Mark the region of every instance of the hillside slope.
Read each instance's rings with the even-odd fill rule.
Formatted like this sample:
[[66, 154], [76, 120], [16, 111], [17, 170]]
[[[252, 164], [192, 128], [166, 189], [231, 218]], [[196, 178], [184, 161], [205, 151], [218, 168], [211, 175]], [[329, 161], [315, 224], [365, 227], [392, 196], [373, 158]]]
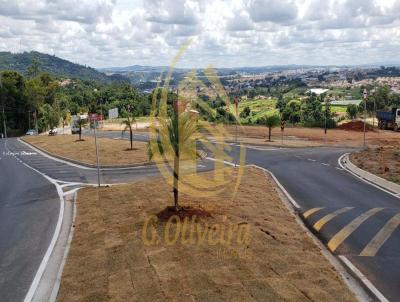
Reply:
[[25, 75], [26, 75], [29, 67], [31, 66], [34, 59], [39, 60], [39, 69], [62, 78], [75, 78], [85, 80], [92, 80], [104, 82], [121, 81], [128, 81], [123, 75], [107, 75], [92, 68], [77, 64], [71, 62], [54, 56], [38, 52], [32, 51], [31, 52], [17, 53], [14, 54], [10, 52], [0, 52], [0, 71], [5, 70], [15, 70]]

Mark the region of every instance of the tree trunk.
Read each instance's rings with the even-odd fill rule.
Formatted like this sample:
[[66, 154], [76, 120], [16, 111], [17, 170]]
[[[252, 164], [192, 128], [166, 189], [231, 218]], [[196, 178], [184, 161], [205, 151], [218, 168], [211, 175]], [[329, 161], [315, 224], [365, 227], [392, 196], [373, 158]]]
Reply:
[[130, 149], [133, 150], [133, 136], [132, 129], [130, 126]]
[[179, 183], [179, 162], [180, 158], [179, 157], [179, 153], [175, 155], [174, 162], [174, 177], [173, 184], [174, 202], [175, 210], [178, 211], [179, 209], [179, 187], [178, 189]]
[[80, 122], [79, 127], [79, 140], [81, 140], [82, 126]]
[[269, 127], [269, 142], [271, 142], [271, 137], [272, 127]]

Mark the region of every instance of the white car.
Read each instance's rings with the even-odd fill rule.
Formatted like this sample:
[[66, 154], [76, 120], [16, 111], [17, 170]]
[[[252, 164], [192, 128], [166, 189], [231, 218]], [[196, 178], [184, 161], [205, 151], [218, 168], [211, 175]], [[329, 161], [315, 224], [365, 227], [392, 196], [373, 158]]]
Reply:
[[49, 136], [52, 136], [57, 135], [58, 131], [58, 129], [56, 128], [54, 128], [49, 131]]
[[30, 136], [37, 135], [37, 134], [36, 130], [32, 129], [29, 129], [26, 133], [27, 136]]

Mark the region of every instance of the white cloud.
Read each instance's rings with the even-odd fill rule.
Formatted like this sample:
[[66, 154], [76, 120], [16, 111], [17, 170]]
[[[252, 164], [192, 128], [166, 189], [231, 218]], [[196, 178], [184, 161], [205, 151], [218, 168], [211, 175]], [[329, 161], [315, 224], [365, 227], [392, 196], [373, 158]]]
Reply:
[[210, 63], [216, 66], [250, 66], [293, 63], [298, 64], [347, 64], [385, 61], [387, 57], [396, 57], [400, 46], [400, 0], [230, 0], [197, 0], [50, 0], [0, 0], [0, 51], [25, 51], [36, 50], [58, 55], [71, 61], [98, 67], [140, 64], [145, 65], [167, 65], [189, 36], [196, 38], [182, 59], [180, 66], [205, 66]]
[[293, 1], [287, 0], [282, 0], [278, 1], [274, 0], [252, 0], [249, 4], [249, 11], [250, 15], [255, 22], [264, 22], [268, 21], [276, 23], [285, 23], [296, 19], [298, 11], [297, 6]]

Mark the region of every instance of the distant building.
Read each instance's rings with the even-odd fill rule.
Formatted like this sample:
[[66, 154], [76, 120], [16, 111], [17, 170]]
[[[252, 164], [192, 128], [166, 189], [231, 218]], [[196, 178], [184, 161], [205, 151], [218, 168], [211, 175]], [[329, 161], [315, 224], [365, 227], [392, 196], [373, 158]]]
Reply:
[[313, 88], [315, 89], [311, 89], [308, 91], [317, 95], [320, 95], [325, 93], [329, 91], [329, 89]]
[[355, 105], [359, 106], [363, 101], [364, 100], [338, 100], [336, 101], [331, 101], [330, 104], [336, 106], [344, 106]]

